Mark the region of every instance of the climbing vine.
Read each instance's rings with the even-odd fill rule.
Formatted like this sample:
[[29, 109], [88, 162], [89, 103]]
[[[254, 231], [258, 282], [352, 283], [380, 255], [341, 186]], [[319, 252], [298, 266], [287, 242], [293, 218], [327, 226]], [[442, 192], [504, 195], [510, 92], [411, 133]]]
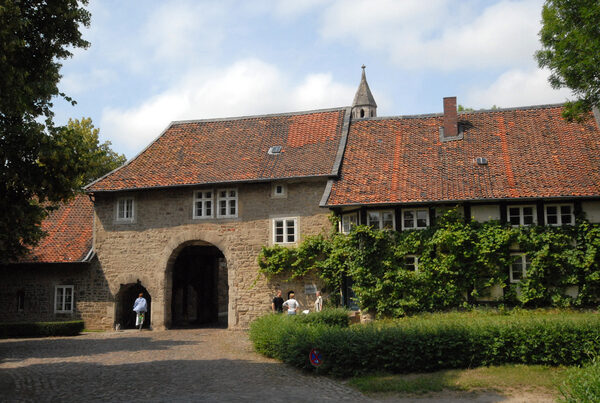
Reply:
[[[400, 316], [416, 312], [473, 306], [489, 296], [493, 288], [503, 288], [502, 296], [495, 300], [500, 303], [530, 307], [549, 306], [588, 306], [597, 304], [600, 293], [600, 226], [578, 219], [575, 226], [553, 227], [548, 226], [514, 227], [495, 221], [486, 222], [466, 221], [457, 211], [452, 210], [437, 220], [436, 225], [424, 230], [402, 231], [376, 230], [367, 226], [357, 226], [347, 235], [335, 232], [308, 237], [295, 248], [277, 246], [263, 247], [258, 259], [260, 271], [268, 277], [282, 275], [297, 278], [312, 272], [319, 276], [332, 294], [339, 292], [345, 278], [350, 279], [361, 309], [375, 313], [380, 316]], [[510, 282], [510, 265], [519, 258], [514, 252], [527, 254], [527, 275], [517, 283]], [[405, 263], [406, 256], [418, 256], [417, 270]], [[579, 290], [577, 296], [568, 295], [575, 287]]]

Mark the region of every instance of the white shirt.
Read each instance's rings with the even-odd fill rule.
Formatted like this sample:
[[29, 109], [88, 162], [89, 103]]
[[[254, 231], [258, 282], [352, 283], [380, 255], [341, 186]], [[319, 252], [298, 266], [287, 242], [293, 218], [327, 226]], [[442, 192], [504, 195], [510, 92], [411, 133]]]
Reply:
[[283, 305], [288, 307], [288, 311], [293, 312], [295, 312], [298, 308], [300, 304], [295, 299], [291, 298], [284, 302]]

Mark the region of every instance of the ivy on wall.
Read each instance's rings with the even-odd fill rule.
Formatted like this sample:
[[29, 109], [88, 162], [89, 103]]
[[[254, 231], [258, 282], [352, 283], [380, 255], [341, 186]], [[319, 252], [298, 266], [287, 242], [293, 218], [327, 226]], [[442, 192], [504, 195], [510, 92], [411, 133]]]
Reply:
[[[473, 306], [482, 298], [489, 297], [492, 287], [497, 286], [503, 288], [503, 295], [497, 302], [529, 307], [550, 306], [588, 306], [597, 304], [600, 293], [600, 227], [581, 219], [573, 226], [554, 227], [546, 226], [514, 227], [495, 221], [483, 222], [467, 221], [455, 210], [451, 210], [437, 220], [435, 226], [422, 230], [404, 231], [376, 230], [367, 226], [357, 226], [347, 235], [333, 231], [328, 235], [309, 236], [295, 248], [277, 246], [263, 247], [258, 259], [260, 271], [268, 277], [280, 275], [296, 278], [312, 272], [320, 277], [331, 293], [339, 293], [345, 277], [351, 279], [361, 309], [382, 316], [400, 316], [416, 312]], [[526, 276], [517, 283], [511, 283], [509, 279], [510, 266], [518, 257], [511, 252], [527, 253], [529, 265]], [[405, 266], [405, 258], [408, 254], [418, 256], [418, 270]], [[578, 286], [578, 297], [566, 295], [567, 288]]]

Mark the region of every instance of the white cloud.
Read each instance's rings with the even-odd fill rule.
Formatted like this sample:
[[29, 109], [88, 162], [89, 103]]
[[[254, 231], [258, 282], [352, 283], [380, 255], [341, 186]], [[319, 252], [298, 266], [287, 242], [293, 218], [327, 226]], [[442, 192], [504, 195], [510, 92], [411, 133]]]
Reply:
[[236, 116], [293, 111], [350, 105], [355, 89], [333, 81], [331, 74], [314, 74], [308, 76], [297, 85], [276, 67], [257, 59], [244, 59], [221, 71], [208, 72], [195, 70], [184, 76], [176, 85], [141, 104], [129, 109], [104, 108], [100, 125], [104, 134], [113, 144], [115, 148], [130, 156], [139, 151], [154, 138], [173, 120], [203, 119], [230, 116]]
[[566, 89], [554, 90], [548, 82], [549, 70], [533, 69], [529, 70], [513, 69], [501, 75], [496, 81], [486, 88], [474, 88], [468, 91], [464, 100], [459, 103], [477, 109], [483, 108], [487, 109], [494, 105], [501, 107], [507, 107], [537, 105], [541, 104], [560, 103], [572, 98], [570, 90]]
[[329, 40], [340, 40], [346, 43], [355, 43], [362, 48], [386, 53], [391, 60], [400, 67], [412, 69], [428, 68], [445, 71], [532, 65], [534, 51], [539, 47], [537, 34], [540, 28], [541, 0], [499, 1], [481, 10], [477, 8], [475, 2], [458, 2], [447, 0], [436, 0], [427, 3], [425, 8], [420, 0], [393, 1], [389, 0], [358, 0], [351, 2], [340, 0], [326, 10], [321, 30], [322, 37]]
[[93, 70], [83, 73], [79, 73], [77, 72], [65, 74], [62, 78], [59, 84], [59, 88], [69, 96], [74, 96], [106, 85], [114, 81], [118, 77], [114, 71], [107, 69], [91, 69]]

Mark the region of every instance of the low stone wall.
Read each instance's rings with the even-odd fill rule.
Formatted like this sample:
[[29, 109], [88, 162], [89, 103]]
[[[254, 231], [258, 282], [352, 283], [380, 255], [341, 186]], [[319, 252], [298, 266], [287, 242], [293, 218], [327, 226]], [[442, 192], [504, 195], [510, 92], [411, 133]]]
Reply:
[[[86, 328], [97, 329], [112, 329], [112, 311], [114, 307], [109, 289], [97, 259], [93, 259], [91, 263], [44, 264], [15, 264], [0, 267], [0, 321], [7, 322], [54, 321], [80, 319], [84, 320]], [[74, 285], [74, 309], [72, 313], [54, 313], [55, 289], [57, 285]], [[18, 297], [20, 293], [23, 298], [22, 310], [18, 305]]]

